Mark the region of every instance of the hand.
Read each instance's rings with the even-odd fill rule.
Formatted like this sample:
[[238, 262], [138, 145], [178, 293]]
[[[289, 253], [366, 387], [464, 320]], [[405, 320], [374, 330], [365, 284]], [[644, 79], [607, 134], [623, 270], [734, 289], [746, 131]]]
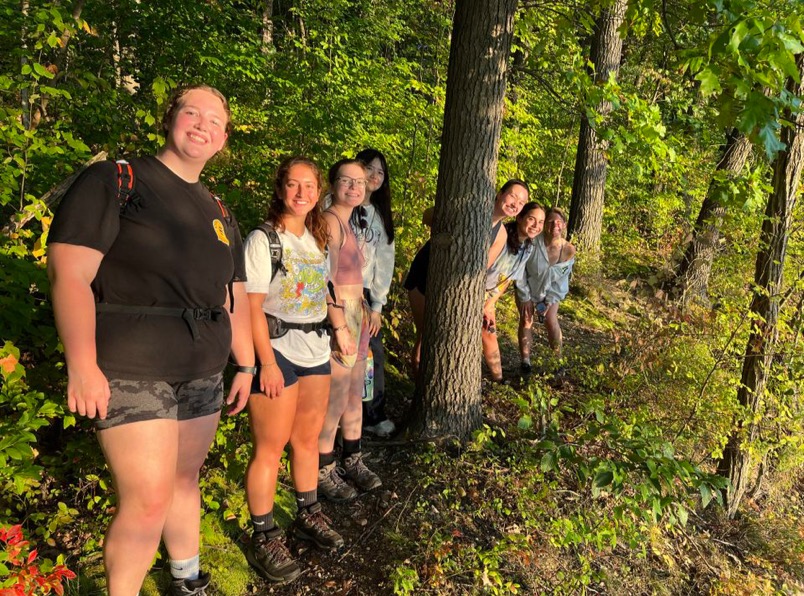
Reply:
[[251, 392], [251, 387], [253, 375], [246, 373], [235, 373], [229, 393], [226, 399], [226, 404], [231, 406], [227, 411], [227, 415], [234, 415], [242, 411], [246, 405]]
[[67, 394], [69, 410], [92, 419], [96, 417], [106, 419], [110, 392], [108, 381], [96, 363], [84, 370], [69, 370]]
[[496, 329], [496, 310], [494, 307], [494, 303], [490, 302], [485, 302], [483, 310], [483, 329], [493, 333], [493, 329]]
[[532, 322], [534, 313], [534, 304], [531, 300], [521, 303], [520, 313], [526, 322]]
[[284, 378], [280, 368], [274, 361], [273, 363], [261, 365], [259, 375], [260, 389], [267, 397], [272, 399], [280, 396], [284, 388]]
[[369, 321], [369, 332], [372, 337], [376, 337], [381, 329], [382, 321], [382, 317], [381, 312], [371, 311]]
[[348, 328], [345, 327], [336, 332], [336, 339], [340, 353], [346, 356], [356, 354], [357, 350], [356, 344]]

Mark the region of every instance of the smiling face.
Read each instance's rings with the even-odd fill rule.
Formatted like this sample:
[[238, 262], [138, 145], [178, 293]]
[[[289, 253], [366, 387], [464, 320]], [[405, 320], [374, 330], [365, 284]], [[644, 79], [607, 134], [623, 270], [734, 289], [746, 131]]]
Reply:
[[529, 195], [527, 188], [517, 184], [514, 184], [498, 194], [495, 203], [495, 212], [501, 213], [505, 217], [516, 217], [528, 201]]
[[193, 162], [206, 162], [218, 152], [224, 145], [228, 136], [226, 130], [228, 122], [227, 112], [221, 99], [209, 91], [201, 89], [193, 89], [180, 97], [169, 124], [167, 136], [167, 146], [181, 159]]
[[320, 195], [320, 188], [317, 175], [310, 166], [303, 164], [297, 164], [290, 167], [281, 188], [281, 195], [285, 213], [295, 216], [304, 217], [314, 208]]
[[378, 158], [374, 158], [366, 167], [366, 177], [368, 181], [367, 190], [368, 192], [373, 193], [381, 187], [385, 176], [385, 172], [381, 160]]
[[545, 211], [539, 207], [536, 207], [520, 215], [517, 219], [517, 230], [520, 237], [533, 239], [542, 231], [545, 221]]
[[551, 212], [547, 217], [544, 224], [545, 236], [548, 240], [558, 237], [562, 237], [566, 227], [566, 223], [561, 215], [555, 212]]
[[332, 198], [335, 205], [348, 207], [352, 209], [362, 204], [365, 197], [368, 182], [366, 178], [366, 172], [362, 165], [355, 162], [344, 164], [339, 168], [332, 187]]

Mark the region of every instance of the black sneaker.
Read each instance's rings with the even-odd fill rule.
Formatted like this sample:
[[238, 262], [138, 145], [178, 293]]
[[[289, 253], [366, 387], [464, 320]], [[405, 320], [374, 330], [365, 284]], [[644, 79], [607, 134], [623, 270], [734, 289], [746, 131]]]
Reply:
[[170, 596], [207, 596], [206, 588], [210, 585], [210, 573], [200, 572], [198, 579], [179, 579], [173, 578], [171, 584], [169, 592]]
[[531, 374], [532, 372], [532, 365], [529, 361], [527, 362], [523, 361], [520, 366], [520, 371], [522, 375], [527, 376]]
[[297, 538], [313, 542], [320, 548], [325, 549], [336, 549], [344, 546], [344, 539], [331, 526], [331, 520], [324, 514], [320, 503], [316, 503], [300, 510], [293, 525], [294, 534]]
[[289, 582], [297, 578], [301, 571], [297, 563], [292, 557], [285, 543], [284, 534], [279, 526], [267, 531], [254, 533], [246, 553], [247, 560], [258, 572], [262, 577], [270, 581], [280, 583]]

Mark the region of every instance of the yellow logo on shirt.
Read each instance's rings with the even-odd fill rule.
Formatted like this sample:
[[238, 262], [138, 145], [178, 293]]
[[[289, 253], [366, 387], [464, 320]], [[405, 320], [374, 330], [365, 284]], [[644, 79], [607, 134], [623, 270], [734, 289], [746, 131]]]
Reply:
[[213, 227], [217, 236], [218, 240], [225, 244], [229, 247], [230, 242], [227, 236], [226, 236], [223, 224], [218, 218], [213, 221]]

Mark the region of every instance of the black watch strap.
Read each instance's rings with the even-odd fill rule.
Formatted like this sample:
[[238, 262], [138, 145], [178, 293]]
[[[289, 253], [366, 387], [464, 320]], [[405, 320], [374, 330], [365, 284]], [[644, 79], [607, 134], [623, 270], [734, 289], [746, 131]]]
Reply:
[[236, 371], [239, 373], [243, 373], [247, 374], [256, 375], [258, 370], [256, 366], [238, 366], [240, 365], [236, 366]]

